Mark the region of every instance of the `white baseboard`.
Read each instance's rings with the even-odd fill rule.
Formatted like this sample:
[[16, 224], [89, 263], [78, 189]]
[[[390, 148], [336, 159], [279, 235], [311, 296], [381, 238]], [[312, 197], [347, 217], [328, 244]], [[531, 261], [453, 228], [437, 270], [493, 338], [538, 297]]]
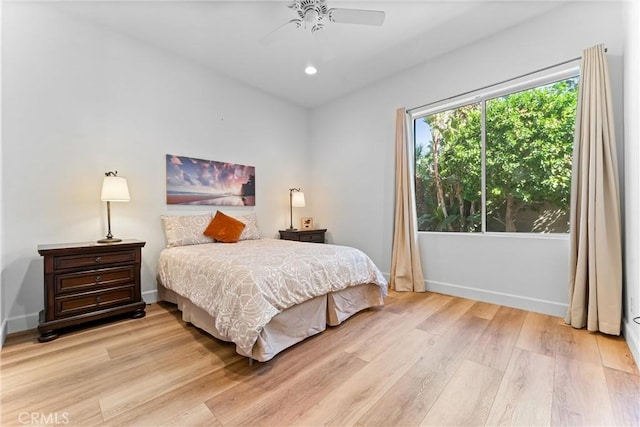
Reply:
[[634, 320], [626, 320], [623, 324], [623, 335], [631, 352], [633, 356], [637, 366], [640, 366], [640, 342], [638, 342], [638, 333], [634, 334], [633, 331], [634, 328], [640, 328], [640, 326], [632, 321]]
[[28, 314], [14, 317], [7, 319], [7, 333], [10, 334], [24, 331], [37, 328], [39, 319], [39, 313], [32, 313]]
[[7, 322], [4, 318], [0, 326], [0, 350], [4, 345], [5, 339], [7, 335]]
[[429, 291], [471, 299], [484, 302], [507, 306], [550, 315], [555, 316], [564, 317], [567, 309], [567, 304], [517, 295], [498, 292], [441, 282], [426, 280], [426, 289]]
[[147, 304], [154, 303], [158, 301], [158, 291], [156, 290], [151, 290], [153, 291], [148, 291], [142, 292], [142, 295], [143, 299]]

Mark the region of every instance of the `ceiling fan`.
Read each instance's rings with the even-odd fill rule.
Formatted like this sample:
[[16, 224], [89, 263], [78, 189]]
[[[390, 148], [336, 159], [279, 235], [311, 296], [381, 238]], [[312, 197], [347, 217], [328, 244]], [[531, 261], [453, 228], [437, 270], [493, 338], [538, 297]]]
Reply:
[[325, 23], [330, 22], [349, 24], [354, 24], [380, 26], [383, 24], [385, 17], [385, 11], [358, 9], [336, 8], [327, 8], [327, 0], [302, 0], [300, 1], [294, 1], [288, 7], [296, 12], [298, 18], [292, 19], [266, 36], [262, 39], [263, 43], [267, 43], [272, 42], [273, 36], [281, 29], [290, 25], [294, 25], [298, 28], [310, 28], [312, 34], [325, 28]]

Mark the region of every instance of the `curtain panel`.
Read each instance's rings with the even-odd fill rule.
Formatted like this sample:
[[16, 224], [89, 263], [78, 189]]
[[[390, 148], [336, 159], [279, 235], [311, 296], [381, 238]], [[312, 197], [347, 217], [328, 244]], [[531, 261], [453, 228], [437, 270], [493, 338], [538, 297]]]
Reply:
[[396, 112], [395, 159], [395, 216], [390, 283], [391, 288], [400, 291], [424, 292], [426, 289], [423, 276], [418, 245], [417, 224], [417, 219], [415, 203], [415, 191], [413, 183], [413, 174], [411, 164], [413, 157], [407, 142], [406, 117], [406, 112], [404, 108], [399, 108]]
[[582, 55], [574, 144], [571, 198], [569, 304], [565, 322], [571, 326], [614, 335], [620, 335], [622, 316], [622, 251], [618, 172], [610, 87], [607, 63], [603, 45], [598, 45], [585, 50]]

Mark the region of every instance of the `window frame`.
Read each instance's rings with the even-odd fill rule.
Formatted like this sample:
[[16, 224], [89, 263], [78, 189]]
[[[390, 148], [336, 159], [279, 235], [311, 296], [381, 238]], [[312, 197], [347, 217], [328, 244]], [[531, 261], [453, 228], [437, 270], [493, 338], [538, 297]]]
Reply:
[[[486, 127], [486, 101], [492, 99], [550, 84], [560, 81], [580, 76], [580, 60], [575, 60], [553, 67], [548, 68], [478, 89], [408, 110], [406, 116], [406, 129], [411, 129], [406, 138], [411, 159], [411, 171], [413, 178], [413, 183], [415, 187], [415, 121], [426, 116], [461, 107], [474, 103], [480, 103], [481, 112], [481, 230], [477, 232], [469, 232], [417, 231], [421, 233], [435, 233], [449, 235], [483, 235], [515, 237], [536, 237], [558, 239], [568, 239], [569, 233], [504, 232], [500, 231], [487, 231], [486, 226]], [[413, 191], [414, 200], [411, 202], [415, 205], [415, 191]]]

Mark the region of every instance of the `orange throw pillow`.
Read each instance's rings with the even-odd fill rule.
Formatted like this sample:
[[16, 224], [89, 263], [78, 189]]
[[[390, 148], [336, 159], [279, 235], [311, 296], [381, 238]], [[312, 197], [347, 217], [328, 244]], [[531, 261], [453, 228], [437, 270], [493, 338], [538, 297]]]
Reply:
[[245, 227], [244, 223], [230, 216], [226, 215], [219, 211], [217, 211], [214, 217], [205, 230], [203, 234], [216, 240], [225, 243], [236, 243]]

